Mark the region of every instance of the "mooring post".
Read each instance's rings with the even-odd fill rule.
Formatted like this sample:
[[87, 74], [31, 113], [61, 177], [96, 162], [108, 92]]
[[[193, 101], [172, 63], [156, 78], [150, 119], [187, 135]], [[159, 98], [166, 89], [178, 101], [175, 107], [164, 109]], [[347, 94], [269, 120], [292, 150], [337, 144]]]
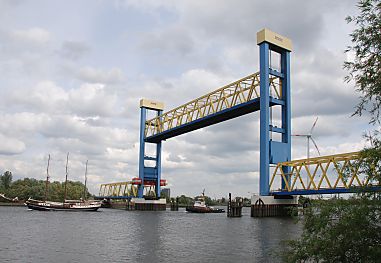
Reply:
[[175, 198], [171, 198], [171, 211], [178, 211], [178, 196], [175, 200]]
[[241, 198], [235, 198], [235, 199], [233, 202], [231, 198], [231, 193], [229, 193], [228, 209], [227, 213], [227, 217], [241, 217], [242, 215], [242, 211], [243, 203]]
[[227, 210], [227, 217], [230, 217], [231, 213], [231, 193], [229, 193], [228, 205]]

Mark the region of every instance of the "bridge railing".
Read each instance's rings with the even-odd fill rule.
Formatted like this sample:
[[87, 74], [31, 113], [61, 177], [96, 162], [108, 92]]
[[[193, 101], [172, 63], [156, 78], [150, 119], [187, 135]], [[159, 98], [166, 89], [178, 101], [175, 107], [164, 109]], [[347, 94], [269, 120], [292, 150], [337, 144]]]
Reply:
[[[276, 165], [270, 181], [270, 192], [284, 192], [307, 191], [331, 190], [333, 191], [339, 189], [355, 189], [361, 187], [373, 187], [379, 184], [376, 182], [371, 182], [368, 176], [361, 173], [360, 168], [362, 160], [359, 152], [351, 152], [353, 153], [348, 153], [305, 159], [295, 160], [288, 162], [283, 162]], [[289, 173], [286, 173], [284, 167], [289, 167]], [[281, 188], [282, 181], [286, 187], [282, 190]], [[276, 181], [278, 184], [276, 187]]]
[[[145, 137], [149, 137], [185, 124], [197, 120], [224, 110], [260, 97], [260, 74], [257, 72], [225, 86], [201, 97], [162, 114], [162, 115], [146, 121], [145, 130]], [[274, 99], [282, 99], [281, 78], [274, 76], [270, 76], [270, 94]]]

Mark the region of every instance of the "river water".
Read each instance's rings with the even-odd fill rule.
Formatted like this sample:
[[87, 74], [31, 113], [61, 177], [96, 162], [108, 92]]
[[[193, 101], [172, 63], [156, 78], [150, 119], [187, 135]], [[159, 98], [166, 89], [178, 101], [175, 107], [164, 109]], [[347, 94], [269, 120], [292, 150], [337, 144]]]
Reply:
[[227, 218], [225, 214], [195, 214], [187, 213], [181, 209], [175, 212], [169, 211], [154, 212], [142, 211], [128, 211], [108, 209], [102, 209], [98, 212], [51, 212], [31, 211], [24, 207], [0, 207], [0, 262], [52, 262], [56, 263], [67, 262], [165, 262], [280, 262], [275, 252], [280, 250], [283, 245], [282, 240], [294, 238], [300, 233], [300, 225], [296, 224], [294, 219], [288, 218], [250, 218], [250, 209], [245, 207], [242, 218]]

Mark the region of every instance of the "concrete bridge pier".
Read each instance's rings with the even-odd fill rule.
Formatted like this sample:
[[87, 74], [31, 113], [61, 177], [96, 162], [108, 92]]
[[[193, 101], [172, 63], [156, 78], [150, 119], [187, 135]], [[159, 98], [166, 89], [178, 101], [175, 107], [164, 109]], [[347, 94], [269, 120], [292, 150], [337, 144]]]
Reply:
[[147, 200], [143, 198], [132, 198], [131, 201], [134, 207], [134, 210], [145, 211], [165, 211], [166, 209], [166, 199], [151, 200]]
[[253, 195], [251, 199], [251, 217], [268, 217], [283, 216], [287, 216], [291, 215], [291, 209], [298, 206], [298, 196], [263, 196]]

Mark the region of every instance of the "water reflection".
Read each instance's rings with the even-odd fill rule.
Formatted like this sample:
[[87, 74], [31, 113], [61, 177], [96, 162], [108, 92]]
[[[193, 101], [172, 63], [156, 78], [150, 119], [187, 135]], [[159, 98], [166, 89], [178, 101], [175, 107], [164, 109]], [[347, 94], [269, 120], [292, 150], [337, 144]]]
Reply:
[[127, 262], [268, 262], [274, 262], [278, 260], [269, 252], [279, 250], [279, 240], [295, 237], [299, 230], [299, 226], [294, 224], [293, 219], [275, 218], [250, 218], [248, 209], [244, 209], [242, 218], [227, 218], [225, 214], [190, 214], [182, 210], [177, 212], [165, 211], [159, 212], [111, 210], [104, 209], [97, 213], [77, 213], [28, 211], [23, 207], [0, 207], [0, 262]]

